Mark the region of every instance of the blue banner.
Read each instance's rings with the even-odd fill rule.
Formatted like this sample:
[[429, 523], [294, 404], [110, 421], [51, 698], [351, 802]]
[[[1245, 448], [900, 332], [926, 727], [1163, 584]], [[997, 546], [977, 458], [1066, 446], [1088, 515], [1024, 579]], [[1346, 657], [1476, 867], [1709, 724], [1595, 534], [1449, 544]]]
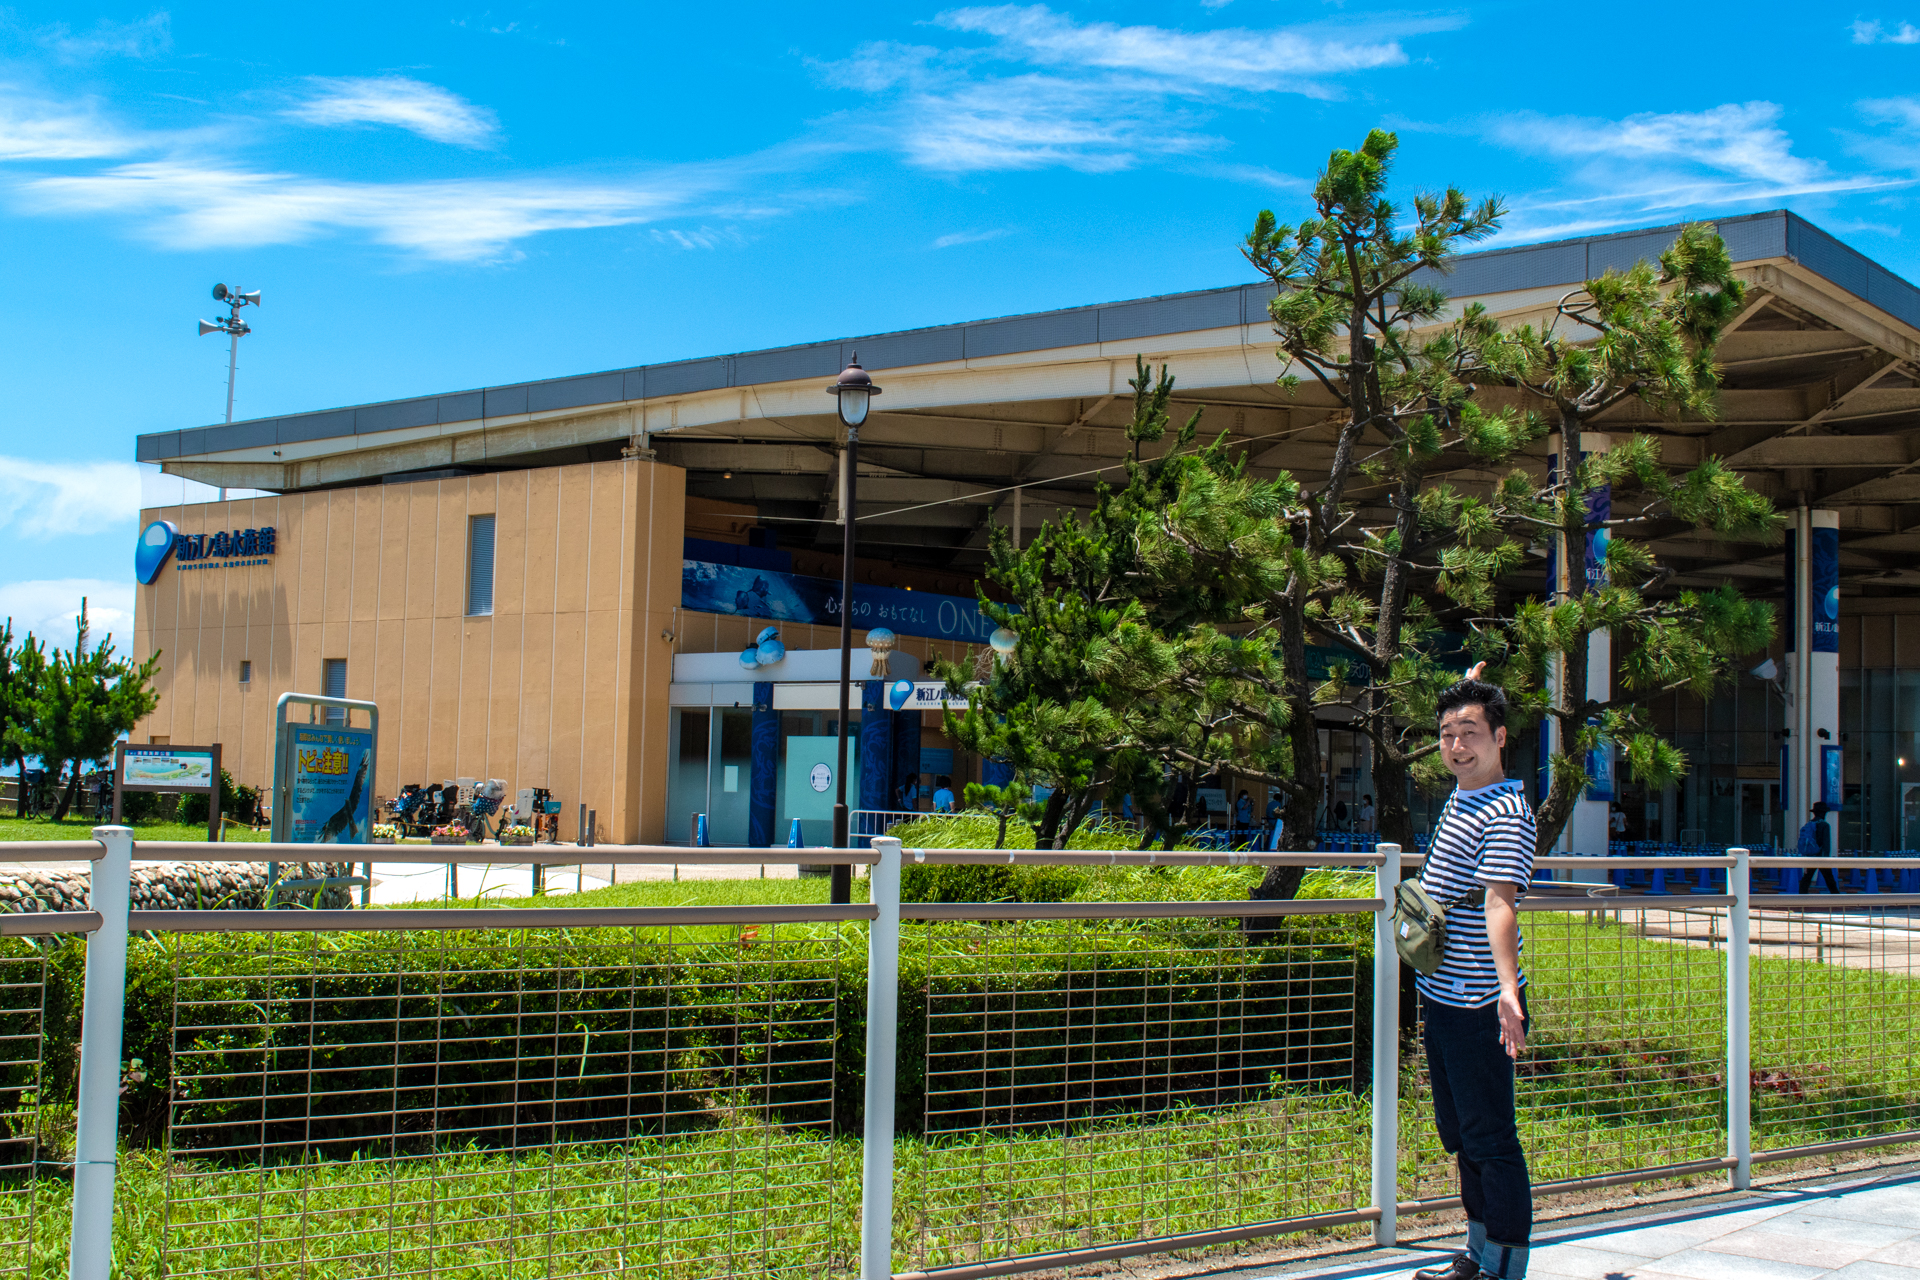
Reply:
[[1831, 809], [1836, 810], [1843, 806], [1844, 794], [1843, 748], [1836, 745], [1823, 745], [1821, 749], [1821, 800]]
[[1816, 527], [1811, 530], [1810, 562], [1811, 582], [1811, 636], [1810, 647], [1813, 652], [1839, 652], [1839, 566], [1838, 562], [1839, 534], [1837, 528]]
[[[840, 582], [752, 567], [687, 560], [683, 561], [682, 607], [688, 610], [821, 625], [840, 626]], [[977, 601], [940, 594], [854, 584], [852, 625], [860, 630], [882, 627], [917, 637], [984, 642], [997, 625], [980, 613]]]
[[289, 725], [292, 779], [285, 839], [295, 843], [365, 843], [369, 838], [373, 792], [371, 777], [375, 738], [371, 729]]

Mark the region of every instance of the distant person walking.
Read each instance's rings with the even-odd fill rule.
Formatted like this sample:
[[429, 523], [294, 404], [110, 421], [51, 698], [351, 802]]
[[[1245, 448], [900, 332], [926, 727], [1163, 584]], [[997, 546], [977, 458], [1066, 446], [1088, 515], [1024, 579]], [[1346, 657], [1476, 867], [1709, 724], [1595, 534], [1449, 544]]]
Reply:
[[[1824, 802], [1816, 802], [1811, 809], [1812, 818], [1799, 830], [1795, 856], [1805, 858], [1827, 858], [1831, 856], [1831, 831], [1824, 818], [1830, 810]], [[1823, 867], [1817, 873], [1810, 870], [1805, 871], [1809, 892], [1814, 892], [1815, 876], [1824, 876], [1830, 893], [1841, 894], [1834, 871], [1831, 867]]]
[[1235, 804], [1234, 821], [1237, 828], [1250, 829], [1253, 825], [1253, 805], [1248, 791], [1243, 789], [1239, 793]]
[[933, 797], [933, 811], [937, 813], [953, 813], [955, 806], [955, 797], [951, 784], [951, 779], [945, 775], [936, 776]]
[[1370, 833], [1374, 830], [1376, 815], [1372, 797], [1369, 792], [1362, 797], [1359, 813], [1361, 831]]
[[1440, 753], [1457, 784], [1436, 824], [1419, 884], [1446, 909], [1446, 945], [1438, 972], [1416, 974], [1436, 1127], [1445, 1150], [1456, 1157], [1462, 1202], [1468, 1222], [1466, 1250], [1444, 1267], [1415, 1272], [1416, 1280], [1518, 1280], [1526, 1274], [1532, 1218], [1529, 1172], [1518, 1136], [1513, 1064], [1524, 1047], [1529, 1025], [1520, 955], [1522, 945], [1515, 903], [1530, 883], [1537, 827], [1520, 783], [1503, 776], [1506, 702], [1501, 688], [1478, 680], [1480, 664], [1438, 697]]
[[1270, 795], [1264, 814], [1267, 845], [1267, 852], [1280, 851], [1284, 824], [1283, 814], [1284, 810], [1279, 793], [1275, 792]]

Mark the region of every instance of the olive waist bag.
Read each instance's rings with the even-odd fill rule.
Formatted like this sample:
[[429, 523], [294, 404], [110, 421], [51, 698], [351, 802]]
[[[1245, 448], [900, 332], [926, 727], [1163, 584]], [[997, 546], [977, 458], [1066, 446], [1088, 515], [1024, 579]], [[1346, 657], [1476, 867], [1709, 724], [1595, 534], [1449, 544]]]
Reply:
[[1430, 976], [1440, 970], [1447, 943], [1446, 909], [1460, 905], [1479, 906], [1485, 903], [1485, 888], [1477, 886], [1467, 894], [1443, 904], [1424, 889], [1416, 878], [1397, 882], [1390, 921], [1395, 947], [1401, 959], [1418, 972]]

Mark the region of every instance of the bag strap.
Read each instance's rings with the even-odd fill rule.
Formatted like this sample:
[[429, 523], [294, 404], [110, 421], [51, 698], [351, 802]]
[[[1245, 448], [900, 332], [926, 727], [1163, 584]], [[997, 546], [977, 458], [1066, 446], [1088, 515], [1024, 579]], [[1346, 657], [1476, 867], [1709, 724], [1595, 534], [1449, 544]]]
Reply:
[[[1445, 912], [1457, 906], [1482, 907], [1486, 900], [1486, 887], [1476, 881], [1473, 886], [1461, 895], [1451, 899], [1442, 899], [1435, 897], [1434, 902]], [[1429, 859], [1433, 847], [1448, 818], [1457, 811], [1456, 801], [1458, 794], [1457, 788], [1448, 798], [1435, 824], [1433, 837], [1429, 842]], [[1473, 870], [1477, 871], [1484, 856], [1483, 848], [1475, 861]]]

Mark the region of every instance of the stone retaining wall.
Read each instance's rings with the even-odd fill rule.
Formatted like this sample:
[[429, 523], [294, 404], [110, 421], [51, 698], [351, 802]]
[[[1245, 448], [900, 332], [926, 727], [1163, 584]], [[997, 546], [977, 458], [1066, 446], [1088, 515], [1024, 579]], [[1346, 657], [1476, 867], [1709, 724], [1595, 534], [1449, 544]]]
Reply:
[[[131, 907], [136, 910], [205, 909], [258, 909], [265, 906], [268, 867], [263, 863], [190, 863], [137, 863], [131, 871]], [[87, 910], [90, 875], [87, 871], [20, 869], [0, 872], [0, 911], [23, 912]], [[282, 864], [282, 879], [314, 879], [351, 874], [351, 864]], [[354, 905], [353, 890], [347, 886], [324, 890], [319, 907], [344, 908]], [[281, 903], [296, 899], [303, 905], [313, 905], [314, 889], [299, 891], [281, 890]]]

